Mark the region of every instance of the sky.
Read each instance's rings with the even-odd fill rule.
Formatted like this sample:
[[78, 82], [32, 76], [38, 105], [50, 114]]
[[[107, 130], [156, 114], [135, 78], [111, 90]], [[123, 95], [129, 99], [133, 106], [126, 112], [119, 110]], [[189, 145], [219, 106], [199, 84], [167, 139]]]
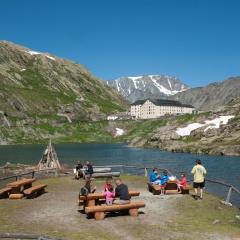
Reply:
[[240, 1], [236, 0], [37, 0], [0, 0], [0, 39], [13, 42], [35, 50], [46, 52], [81, 63], [85, 66], [95, 75], [104, 80], [111, 80], [123, 76], [134, 76], [152, 74], [160, 74], [176, 76], [191, 87], [204, 86], [212, 82], [222, 81], [228, 77], [240, 75]]

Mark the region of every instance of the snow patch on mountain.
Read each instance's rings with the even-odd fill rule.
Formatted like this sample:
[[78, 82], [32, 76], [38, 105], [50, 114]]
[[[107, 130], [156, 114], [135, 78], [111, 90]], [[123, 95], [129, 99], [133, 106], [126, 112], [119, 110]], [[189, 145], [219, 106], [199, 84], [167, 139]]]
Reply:
[[120, 128], [115, 128], [116, 132], [115, 131], [115, 136], [120, 136], [124, 134], [124, 130]]
[[172, 91], [171, 91], [167, 89], [161, 85], [154, 79], [152, 79], [152, 80], [154, 84], [159, 90], [161, 92], [167, 95], [173, 95]]
[[29, 53], [31, 55], [42, 55], [48, 58], [49, 59], [56, 61], [54, 60], [57, 60], [53, 57], [43, 53], [35, 51], [30, 50], [26, 52]]
[[205, 131], [209, 130], [207, 129], [220, 128], [221, 125], [223, 125], [227, 124], [230, 119], [235, 117], [233, 116], [221, 116], [212, 120], [206, 120], [205, 123], [201, 124], [202, 123], [194, 123], [190, 124], [187, 126], [183, 128], [178, 128], [176, 131], [177, 134], [181, 136], [189, 136], [193, 130], [195, 130], [202, 127], [206, 126], [207, 127], [203, 130]]

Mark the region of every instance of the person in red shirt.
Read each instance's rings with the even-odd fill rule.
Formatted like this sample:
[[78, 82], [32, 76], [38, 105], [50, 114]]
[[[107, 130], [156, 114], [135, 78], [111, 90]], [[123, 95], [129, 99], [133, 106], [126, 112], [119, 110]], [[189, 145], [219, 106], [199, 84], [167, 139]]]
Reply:
[[181, 179], [178, 184], [178, 189], [180, 193], [182, 192], [182, 188], [187, 186], [187, 181], [186, 174], [184, 173], [181, 174]]

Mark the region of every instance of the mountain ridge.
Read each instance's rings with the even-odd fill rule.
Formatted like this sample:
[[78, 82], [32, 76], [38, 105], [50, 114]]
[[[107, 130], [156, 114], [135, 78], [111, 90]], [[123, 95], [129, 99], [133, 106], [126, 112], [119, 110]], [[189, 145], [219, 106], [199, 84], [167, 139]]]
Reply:
[[140, 99], [149, 98], [158, 98], [160, 97], [165, 98], [170, 95], [173, 95], [179, 92], [189, 89], [189, 87], [181, 82], [178, 78], [166, 75], [144, 75], [140, 76], [135, 76], [121, 77], [117, 79], [111, 81], [107, 81], [107, 84], [112, 86], [128, 100], [128, 101], [133, 102]]
[[233, 99], [240, 97], [240, 77], [235, 76], [237, 77], [231, 77], [221, 82], [215, 82], [203, 87], [192, 88], [186, 91], [169, 97], [169, 99], [180, 101], [180, 102], [190, 104], [194, 106], [197, 110], [206, 111], [220, 109], [226, 104]]

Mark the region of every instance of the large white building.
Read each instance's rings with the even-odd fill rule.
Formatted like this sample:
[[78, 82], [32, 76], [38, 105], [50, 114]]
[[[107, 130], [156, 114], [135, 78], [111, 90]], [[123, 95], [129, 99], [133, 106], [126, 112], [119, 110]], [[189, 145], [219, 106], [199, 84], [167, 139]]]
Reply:
[[144, 100], [139, 100], [131, 104], [131, 108], [130, 110], [131, 116], [137, 119], [152, 119], [160, 117], [166, 114], [184, 114], [193, 113], [194, 109], [193, 105], [183, 104], [180, 102], [172, 100], [156, 99], [148, 99]]

